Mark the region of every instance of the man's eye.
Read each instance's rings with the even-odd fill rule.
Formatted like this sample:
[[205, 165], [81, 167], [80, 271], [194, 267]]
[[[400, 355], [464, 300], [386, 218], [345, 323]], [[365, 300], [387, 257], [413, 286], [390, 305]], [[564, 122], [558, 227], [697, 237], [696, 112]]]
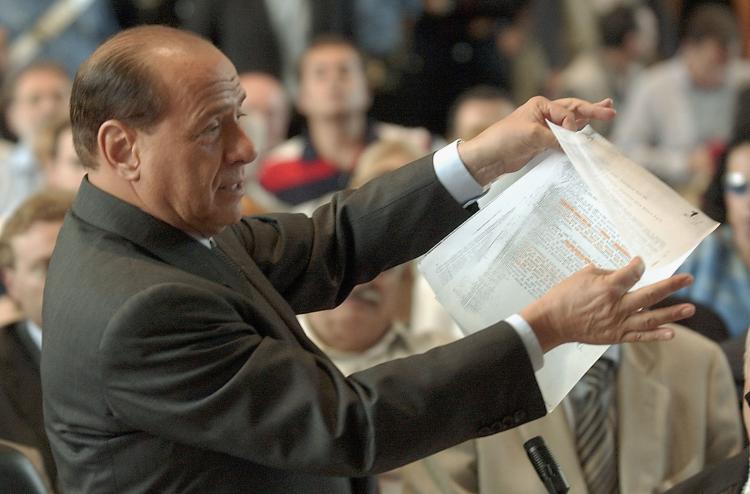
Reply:
[[236, 118], [238, 120], [242, 118], [247, 116], [247, 113], [241, 111], [237, 113]]
[[218, 122], [215, 122], [210, 125], [204, 129], [204, 133], [207, 134], [213, 133], [217, 131], [218, 130], [220, 126]]

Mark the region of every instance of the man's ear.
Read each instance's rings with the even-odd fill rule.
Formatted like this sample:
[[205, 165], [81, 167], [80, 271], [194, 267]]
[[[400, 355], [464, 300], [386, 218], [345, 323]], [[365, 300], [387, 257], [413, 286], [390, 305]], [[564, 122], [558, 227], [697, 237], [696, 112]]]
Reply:
[[97, 138], [99, 150], [104, 161], [121, 177], [130, 181], [135, 181], [139, 179], [140, 173], [140, 158], [136, 144], [137, 132], [125, 124], [117, 120], [108, 120], [100, 126]]

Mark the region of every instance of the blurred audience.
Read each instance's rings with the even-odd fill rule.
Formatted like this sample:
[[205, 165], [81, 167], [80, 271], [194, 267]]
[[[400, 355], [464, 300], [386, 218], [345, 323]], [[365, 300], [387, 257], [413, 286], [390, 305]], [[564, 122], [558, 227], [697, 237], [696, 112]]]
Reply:
[[492, 124], [506, 117], [515, 109], [515, 105], [504, 91], [496, 87], [490, 86], [475, 86], [461, 93], [450, 108], [448, 113], [447, 136], [449, 140], [461, 139], [468, 140], [476, 136]]
[[644, 71], [635, 82], [626, 105], [616, 120], [613, 135], [615, 143], [627, 154], [691, 198], [701, 193], [713, 173], [714, 159], [730, 134], [735, 97], [739, 86], [750, 79], [750, 65], [738, 60], [739, 36], [735, 20], [730, 10], [719, 5], [707, 4], [694, 9], [686, 25], [679, 54], [672, 59]]
[[[623, 108], [626, 94], [634, 78], [642, 68], [640, 63], [644, 57], [644, 43], [639, 31], [635, 7], [618, 6], [600, 17], [601, 48], [579, 54], [560, 75], [560, 96], [571, 96], [593, 101], [600, 101], [606, 98], [613, 98], [616, 108]], [[611, 128], [611, 122], [598, 122], [593, 124], [596, 130], [606, 137]]]
[[72, 204], [72, 194], [61, 191], [48, 191], [39, 193], [27, 199], [9, 218], [0, 235], [0, 275], [11, 299], [20, 309], [23, 319], [0, 328], [0, 421], [0, 438], [35, 448], [42, 454], [47, 473], [54, 483], [56, 470], [44, 428], [42, 412], [42, 399], [39, 369], [42, 341], [42, 301], [47, 269], [65, 214]]
[[750, 140], [741, 140], [731, 145], [728, 151], [726, 163], [721, 165], [717, 171], [716, 183], [720, 184], [726, 209], [727, 224], [723, 225], [699, 245], [679, 270], [691, 273], [695, 278], [693, 285], [677, 294], [708, 305], [723, 318], [732, 336], [742, 335], [750, 324], [750, 191], [748, 184], [750, 178]]
[[93, 51], [99, 44], [119, 29], [109, 0], [62, 2], [55, 0], [0, 0], [0, 25], [6, 30], [8, 38], [8, 70], [12, 71], [17, 70], [35, 60], [54, 60], [60, 64], [70, 76], [74, 74], [78, 67]]
[[[749, 461], [750, 451], [747, 447], [738, 454], [711, 466], [669, 490], [667, 494], [743, 494], [750, 491], [750, 483], [748, 483]], [[748, 348], [750, 348], [750, 332], [747, 337], [743, 339], [744, 346], [743, 365], [745, 378], [742, 405], [742, 414], [746, 435], [746, 443], [750, 436], [750, 381], [748, 377], [750, 373], [750, 362]], [[715, 404], [708, 402], [709, 407], [713, 408]]]
[[289, 98], [281, 82], [270, 74], [259, 72], [246, 72], [240, 74], [240, 83], [245, 93], [245, 98], [242, 107], [245, 112], [259, 116], [263, 127], [262, 136], [250, 134], [258, 154], [262, 155], [268, 150], [280, 144], [286, 140], [291, 116], [291, 108]]
[[575, 493], [602, 492], [645, 493], [662, 492], [703, 469], [737, 453], [742, 448], [742, 431], [729, 368], [723, 354], [716, 344], [681, 326], [675, 326], [675, 337], [672, 341], [626, 344], [611, 347], [574, 388], [563, 403], [545, 417], [505, 432], [465, 443], [406, 467], [404, 471], [405, 493], [481, 493], [514, 492], [547, 494], [523, 447], [525, 441], [539, 434], [543, 437]]
[[367, 114], [372, 100], [365, 77], [362, 55], [353, 44], [340, 38], [325, 37], [317, 40], [309, 47], [299, 62], [299, 89], [296, 101], [298, 110], [306, 118], [306, 128], [302, 135], [293, 138], [269, 152], [259, 171], [258, 178], [262, 187], [288, 206], [296, 206], [345, 188], [360, 154], [367, 145], [380, 138], [401, 138], [411, 140], [426, 152], [432, 138], [424, 129], [408, 129], [369, 120]]
[[292, 95], [296, 92], [296, 66], [311, 41], [321, 35], [334, 33], [343, 36], [352, 35], [353, 3], [345, 0], [225, 0], [220, 2], [199, 0], [185, 0], [188, 13], [183, 26], [210, 39], [233, 63], [239, 72], [259, 71], [268, 73], [282, 80]]
[[45, 178], [44, 182], [46, 187], [56, 189], [65, 190], [76, 193], [85, 174], [85, 170], [74, 148], [71, 124], [68, 118], [51, 122], [40, 131], [34, 143], [34, 152], [44, 172]]
[[33, 142], [40, 130], [52, 121], [63, 118], [67, 116], [71, 82], [63, 67], [51, 62], [37, 62], [10, 76], [5, 85], [6, 118], [9, 128], [19, 140], [11, 152], [0, 164], [0, 169], [4, 170], [9, 180], [6, 194], [0, 196], [0, 219], [10, 213], [20, 202], [38, 189], [42, 184], [43, 178], [42, 169], [33, 152]]

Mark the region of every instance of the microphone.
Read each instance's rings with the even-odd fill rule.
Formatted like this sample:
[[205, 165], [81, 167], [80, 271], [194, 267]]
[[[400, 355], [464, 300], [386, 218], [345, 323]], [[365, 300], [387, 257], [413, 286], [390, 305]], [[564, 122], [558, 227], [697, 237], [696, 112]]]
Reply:
[[567, 493], [569, 489], [569, 486], [562, 471], [546, 445], [544, 439], [540, 436], [536, 436], [524, 443], [524, 448], [530, 460], [540, 479], [547, 489], [550, 494]]

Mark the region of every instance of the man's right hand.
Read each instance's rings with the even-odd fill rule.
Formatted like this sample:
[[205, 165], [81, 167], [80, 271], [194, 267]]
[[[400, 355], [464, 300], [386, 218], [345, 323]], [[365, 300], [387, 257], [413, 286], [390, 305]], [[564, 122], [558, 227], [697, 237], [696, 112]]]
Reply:
[[610, 344], [640, 341], [669, 340], [675, 333], [662, 325], [692, 316], [696, 308], [691, 304], [683, 304], [651, 310], [646, 309], [667, 297], [674, 292], [691, 284], [693, 278], [687, 274], [678, 274], [660, 282], [628, 292], [640, 279], [645, 269], [642, 259], [636, 257], [627, 266], [615, 271], [603, 270], [590, 266], [562, 281], [543, 296], [519, 313], [531, 325], [544, 353], [563, 343], [574, 342], [597, 344]]
[[462, 161], [473, 178], [482, 186], [487, 185], [501, 175], [517, 171], [534, 156], [547, 149], [560, 149], [557, 140], [547, 125], [547, 120], [573, 131], [577, 130], [593, 119], [600, 120], [611, 120], [615, 115], [611, 98], [593, 104], [576, 98], [566, 98], [553, 101], [538, 96], [531, 99], [508, 116], [492, 125], [473, 139], [460, 143], [458, 149]]

